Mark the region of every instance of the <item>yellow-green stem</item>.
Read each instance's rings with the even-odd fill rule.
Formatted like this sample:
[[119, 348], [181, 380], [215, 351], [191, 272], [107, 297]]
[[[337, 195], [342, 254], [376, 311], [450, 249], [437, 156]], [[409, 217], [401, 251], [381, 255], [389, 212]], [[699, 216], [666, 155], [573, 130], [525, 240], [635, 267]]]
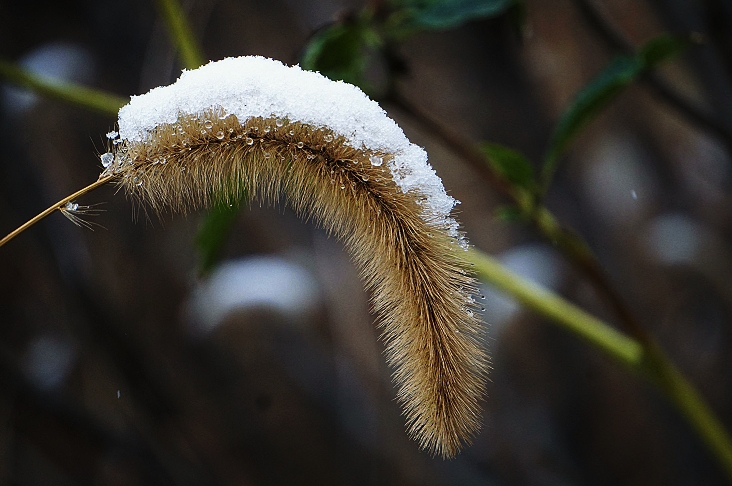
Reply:
[[552, 292], [511, 272], [492, 257], [478, 250], [470, 250], [467, 259], [475, 265], [476, 273], [480, 279], [515, 298], [525, 306], [546, 317], [590, 343], [630, 369], [637, 372], [659, 387], [686, 419], [719, 462], [730, 480], [732, 480], [732, 440], [723, 425], [698, 392], [654, 342], [649, 341], [642, 344], [618, 331]]
[[640, 344], [554, 293], [530, 281], [519, 276], [507, 269], [494, 258], [480, 251], [473, 249], [468, 252], [468, 258], [474, 265], [479, 278], [510, 295], [527, 307], [559, 324], [589, 342], [620, 362], [632, 368], [637, 368], [642, 363], [643, 350]]
[[701, 438], [723, 467], [728, 477], [732, 483], [732, 440], [728, 434], [725, 427], [694, 387], [673, 364], [658, 345], [652, 343], [647, 348], [644, 363], [644, 369], [650, 380], [656, 384], [676, 406]]
[[91, 109], [102, 113], [116, 116], [119, 109], [128, 102], [127, 98], [120, 97], [106, 92], [59, 80], [41, 76], [19, 67], [12, 63], [4, 60], [0, 60], [0, 76], [13, 83], [32, 90], [48, 97]]

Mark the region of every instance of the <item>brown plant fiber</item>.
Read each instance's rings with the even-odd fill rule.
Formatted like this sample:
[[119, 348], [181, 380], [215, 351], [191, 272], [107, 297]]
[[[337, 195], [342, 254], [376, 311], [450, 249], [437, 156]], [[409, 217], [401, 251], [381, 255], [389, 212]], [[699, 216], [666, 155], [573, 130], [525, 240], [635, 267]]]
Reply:
[[[460, 255], [464, 252], [444, 228], [424, 220], [420, 203], [423, 195], [403, 192], [395, 183], [387, 166], [390, 154], [368, 152], [347, 146], [344, 139], [326, 129], [256, 117], [241, 124], [233, 115], [222, 119], [216, 111], [200, 117], [181, 117], [175, 125], [159, 126], [146, 142], [124, 142], [117, 147], [114, 162], [104, 173], [116, 175], [127, 191], [160, 212], [168, 208], [181, 212], [218, 203], [237, 203], [242, 194], [270, 203], [283, 198], [303, 217], [311, 218], [344, 241], [372, 297], [373, 306], [386, 344], [386, 352], [406, 418], [408, 432], [426, 451], [452, 458], [465, 442], [469, 442], [480, 426], [480, 404], [489, 362], [481, 344], [481, 325], [474, 311], [475, 282]], [[383, 166], [371, 165], [370, 156], [383, 157]]]

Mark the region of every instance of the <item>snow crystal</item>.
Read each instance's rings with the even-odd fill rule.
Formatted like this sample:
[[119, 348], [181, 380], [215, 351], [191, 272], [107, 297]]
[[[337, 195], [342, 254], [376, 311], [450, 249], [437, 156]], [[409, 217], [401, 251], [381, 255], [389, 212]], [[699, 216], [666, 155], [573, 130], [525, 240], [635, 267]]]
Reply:
[[136, 142], [145, 141], [158, 125], [174, 124], [180, 114], [198, 115], [212, 109], [220, 109], [227, 115], [233, 114], [242, 122], [253, 117], [277, 117], [278, 128], [286, 120], [327, 128], [344, 137], [352, 147], [393, 154], [388, 165], [397, 184], [405, 192], [416, 191], [425, 197], [424, 218], [434, 224], [446, 225], [453, 236], [457, 236], [457, 224], [448, 216], [457, 201], [446, 194], [442, 182], [427, 161], [427, 154], [423, 149], [409, 142], [401, 129], [376, 102], [369, 99], [359, 88], [345, 82], [335, 82], [315, 72], [304, 71], [298, 66], [289, 67], [278, 61], [262, 57], [248, 56], [215, 61], [193, 71], [184, 71], [175, 84], [156, 88], [141, 96], [133, 96], [131, 102], [119, 111], [119, 131], [121, 139]]
[[101, 155], [100, 158], [102, 165], [106, 168], [110, 166], [113, 162], [114, 160], [114, 155], [108, 152]]

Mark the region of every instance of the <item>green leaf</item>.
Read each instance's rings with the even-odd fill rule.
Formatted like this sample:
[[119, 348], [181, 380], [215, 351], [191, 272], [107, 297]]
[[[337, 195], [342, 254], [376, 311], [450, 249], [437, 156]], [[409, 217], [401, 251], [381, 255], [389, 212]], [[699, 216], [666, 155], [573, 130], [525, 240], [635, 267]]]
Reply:
[[301, 66], [307, 70], [317, 71], [333, 80], [342, 80], [363, 87], [364, 82], [363, 75], [368, 63], [368, 48], [379, 41], [375, 33], [364, 25], [357, 22], [334, 23], [314, 35], [306, 47], [301, 58]]
[[677, 36], [665, 34], [651, 39], [642, 46], [637, 55], [643, 62], [645, 68], [649, 69], [679, 54], [688, 48], [695, 42], [691, 36]]
[[535, 189], [534, 171], [533, 167], [527, 158], [521, 153], [515, 150], [499, 144], [491, 143], [482, 143], [481, 148], [491, 166], [513, 184], [531, 190]]
[[201, 274], [208, 273], [218, 260], [223, 246], [237, 219], [239, 212], [239, 204], [226, 204], [222, 203], [215, 206], [204, 218], [199, 227], [196, 239], [196, 244], [199, 254], [199, 269]]
[[688, 37], [673, 36], [664, 34], [647, 42], [633, 55], [621, 55], [613, 59], [602, 72], [586, 85], [567, 106], [559, 121], [546, 155], [542, 173], [543, 185], [545, 191], [557, 168], [559, 158], [580, 132], [620, 93], [640, 76], [648, 72], [662, 62], [685, 50], [692, 43]]
[[518, 0], [398, 0], [392, 2], [396, 8], [397, 14], [400, 18], [401, 27], [406, 29], [429, 30], [443, 30], [457, 27], [472, 20], [494, 17], [504, 13], [512, 6], [518, 3]]
[[504, 222], [514, 222], [523, 221], [525, 217], [521, 210], [517, 206], [513, 205], [505, 205], [497, 208], [495, 214], [498, 219]]

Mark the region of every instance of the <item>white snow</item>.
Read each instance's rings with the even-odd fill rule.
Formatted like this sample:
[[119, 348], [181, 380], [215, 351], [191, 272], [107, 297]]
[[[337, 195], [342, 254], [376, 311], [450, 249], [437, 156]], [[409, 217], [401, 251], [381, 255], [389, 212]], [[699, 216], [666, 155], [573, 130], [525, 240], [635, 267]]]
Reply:
[[457, 201], [446, 194], [442, 182], [427, 161], [427, 154], [422, 148], [410, 143], [401, 129], [376, 102], [369, 99], [358, 87], [342, 82], [335, 82], [317, 73], [302, 70], [299, 66], [289, 67], [276, 60], [256, 56], [247, 56], [212, 62], [194, 71], [185, 71], [173, 85], [156, 88], [141, 96], [133, 96], [130, 103], [119, 111], [119, 131], [121, 139], [134, 142], [145, 141], [156, 127], [162, 124], [174, 124], [180, 114], [199, 115], [214, 108], [222, 110], [225, 115], [233, 114], [242, 122], [253, 117], [277, 117], [318, 127], [325, 127], [346, 138], [349, 144], [355, 148], [386, 152], [393, 155], [388, 165], [395, 181], [404, 192], [416, 191], [425, 197], [424, 218], [432, 224], [447, 224], [453, 236], [458, 237], [457, 225], [449, 215]]

